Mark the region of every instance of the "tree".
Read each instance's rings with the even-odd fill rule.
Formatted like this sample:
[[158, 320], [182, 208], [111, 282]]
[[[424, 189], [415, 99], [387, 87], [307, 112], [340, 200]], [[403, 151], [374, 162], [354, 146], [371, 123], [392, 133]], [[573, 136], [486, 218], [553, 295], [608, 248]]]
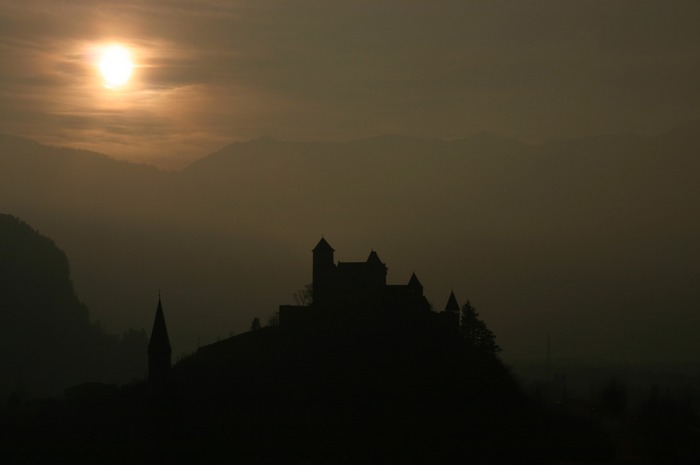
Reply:
[[259, 318], [257, 317], [255, 317], [252, 322], [251, 325], [251, 331], [253, 331], [257, 330], [261, 328], [261, 324]]
[[308, 306], [312, 304], [313, 300], [313, 288], [312, 284], [308, 284], [303, 287], [293, 294], [293, 297], [297, 305], [302, 306]]
[[462, 306], [461, 314], [460, 331], [464, 338], [475, 347], [494, 356], [503, 349], [495, 343], [495, 335], [479, 317], [479, 313], [469, 300]]

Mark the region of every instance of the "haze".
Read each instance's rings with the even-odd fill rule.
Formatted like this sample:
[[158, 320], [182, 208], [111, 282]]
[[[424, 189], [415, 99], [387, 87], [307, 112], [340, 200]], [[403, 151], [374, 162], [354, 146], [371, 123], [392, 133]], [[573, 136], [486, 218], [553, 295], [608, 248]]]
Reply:
[[[247, 329], [255, 316], [264, 320], [310, 281], [310, 251], [323, 234], [343, 261], [363, 260], [373, 248], [389, 268], [389, 283], [405, 283], [415, 270], [435, 308], [440, 309], [453, 289], [462, 303], [469, 298], [498, 336], [504, 359], [543, 358], [548, 332], [557, 356], [635, 361], [693, 361], [698, 351], [698, 169], [700, 102], [700, 3], [693, 1], [450, 1], [258, 2], [163, 0], [146, 1], [0, 1], [0, 133], [13, 135], [0, 138], [0, 212], [18, 216], [66, 251], [77, 293], [90, 309], [91, 318], [115, 330], [148, 327], [160, 288], [176, 355]], [[127, 86], [106, 90], [95, 64], [97, 49], [113, 42], [129, 48], [135, 68]]]
[[[658, 133], [698, 117], [700, 106], [700, 61], [698, 55], [700, 7], [696, 1], [578, 1], [537, 0], [525, 2], [485, 1], [410, 2], [394, 0], [341, 2], [307, 1], [238, 2], [209, 0], [97, 1], [0, 1], [0, 81], [0, 131], [49, 143], [98, 151], [120, 159], [152, 163], [167, 168], [181, 168], [231, 142], [266, 136], [287, 140], [344, 141], [389, 133], [448, 140], [486, 131], [528, 142], [619, 132]], [[131, 47], [136, 68], [128, 91], [107, 93], [96, 76], [91, 53], [107, 41]]]

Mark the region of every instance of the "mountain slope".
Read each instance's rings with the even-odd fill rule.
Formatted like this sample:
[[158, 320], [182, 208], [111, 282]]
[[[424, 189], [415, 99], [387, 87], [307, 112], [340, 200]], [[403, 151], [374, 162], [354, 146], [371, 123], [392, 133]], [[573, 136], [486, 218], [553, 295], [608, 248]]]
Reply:
[[254, 315], [264, 319], [282, 303], [291, 303], [291, 294], [310, 281], [310, 249], [322, 234], [332, 242], [340, 261], [356, 261], [374, 248], [389, 267], [389, 283], [405, 283], [415, 270], [435, 307], [440, 308], [453, 288], [461, 301], [470, 298], [499, 337], [506, 358], [541, 357], [547, 331], [552, 335], [554, 353], [562, 357], [613, 357], [621, 360], [690, 359], [697, 347], [695, 335], [700, 328], [694, 309], [698, 298], [695, 282], [700, 272], [698, 184], [700, 141], [695, 127], [654, 136], [614, 135], [528, 145], [486, 134], [450, 141], [387, 136], [343, 143], [258, 140], [233, 144], [176, 174], [95, 157], [86, 161], [37, 144], [16, 148], [11, 144], [0, 148], [0, 203], [3, 209], [21, 216], [61, 243], [71, 258], [78, 291], [98, 318], [118, 328], [150, 326], [153, 296], [162, 288], [175, 355], [248, 328]]
[[61, 394], [65, 387], [88, 380], [112, 381], [120, 379], [124, 382], [143, 375], [145, 355], [140, 351], [145, 351], [145, 333], [131, 332], [122, 339], [106, 334], [98, 327], [90, 323], [86, 306], [78, 300], [73, 289], [68, 261], [64, 253], [49, 239], [39, 234], [26, 224], [12, 216], [0, 214], [0, 365], [3, 376], [0, 385], [0, 398], [5, 398], [10, 390], [27, 389], [31, 395]]

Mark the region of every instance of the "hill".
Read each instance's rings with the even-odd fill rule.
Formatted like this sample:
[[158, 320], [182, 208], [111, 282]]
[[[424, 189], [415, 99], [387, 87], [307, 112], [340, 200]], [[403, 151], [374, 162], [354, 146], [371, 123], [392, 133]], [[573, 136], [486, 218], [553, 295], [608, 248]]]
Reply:
[[[200, 349], [196, 354], [174, 366], [169, 383], [139, 384], [108, 392], [89, 391], [64, 403], [37, 405], [17, 426], [13, 419], [0, 416], [9, 425], [5, 448], [9, 463], [57, 463], [240, 463], [245, 464], [322, 463], [370, 464], [397, 463], [487, 463], [509, 461], [540, 463], [562, 459], [608, 458], [609, 445], [601, 433], [584, 422], [568, 417], [553, 417], [528, 405], [511, 375], [496, 358], [474, 349], [459, 338], [415, 328], [398, 332], [384, 326], [350, 330], [340, 327], [321, 329], [312, 325], [302, 328], [269, 327], [243, 334]], [[549, 440], [556, 441], [557, 447], [552, 449]]]
[[388, 136], [343, 143], [278, 141], [268, 138], [233, 144], [177, 173], [117, 162], [98, 155], [25, 143], [23, 147], [0, 140], [0, 209], [23, 217], [58, 241], [71, 257], [76, 288], [95, 316], [114, 328], [148, 327], [154, 291], [161, 288], [168, 303], [172, 341], [177, 356], [247, 328], [254, 316], [264, 319], [309, 281], [309, 240], [325, 233], [353, 257], [377, 248], [392, 266], [389, 279], [402, 284], [416, 270], [435, 308], [442, 306], [452, 288], [460, 299], [471, 298], [498, 335], [506, 358], [543, 358], [546, 332], [550, 332], [554, 356], [640, 362], [659, 360], [689, 361], [697, 350], [696, 285], [700, 256], [696, 238], [700, 230], [695, 199], [700, 196], [697, 128], [683, 128], [655, 136], [613, 135], [528, 145], [486, 134], [450, 141]]
[[[202, 451], [205, 461], [213, 460], [221, 450], [232, 448], [242, 457], [265, 456], [274, 463], [300, 462], [331, 463], [344, 460], [350, 463], [391, 463], [399, 461], [445, 463], [460, 462], [467, 449], [472, 459], [502, 454], [500, 441], [511, 433], [508, 423], [526, 406], [515, 381], [498, 360], [474, 350], [458, 338], [404, 327], [399, 331], [381, 325], [369, 328], [311, 327], [293, 329], [270, 327], [244, 334], [200, 349], [195, 356], [178, 365], [174, 371], [184, 416], [202, 417], [219, 426], [216, 431], [194, 432], [187, 440], [191, 446], [184, 448]], [[521, 443], [518, 437], [510, 437], [504, 441]]]
[[89, 320], [88, 309], [76, 296], [70, 277], [69, 265], [65, 254], [49, 239], [41, 235], [25, 223], [13, 216], [0, 214], [0, 370], [3, 374], [0, 384], [0, 398], [4, 402], [12, 390], [15, 397], [61, 394], [66, 387], [85, 381], [128, 381], [143, 374], [144, 368], [145, 332], [128, 331], [120, 338], [107, 334]]

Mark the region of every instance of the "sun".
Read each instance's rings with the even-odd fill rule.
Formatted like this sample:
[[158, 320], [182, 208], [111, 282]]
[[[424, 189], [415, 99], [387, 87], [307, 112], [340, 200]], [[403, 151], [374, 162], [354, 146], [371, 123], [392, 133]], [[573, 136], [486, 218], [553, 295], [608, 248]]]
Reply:
[[104, 82], [104, 86], [111, 89], [118, 88], [127, 84], [133, 72], [134, 67], [129, 50], [121, 45], [110, 45], [101, 50], [99, 54], [99, 60], [97, 65]]

